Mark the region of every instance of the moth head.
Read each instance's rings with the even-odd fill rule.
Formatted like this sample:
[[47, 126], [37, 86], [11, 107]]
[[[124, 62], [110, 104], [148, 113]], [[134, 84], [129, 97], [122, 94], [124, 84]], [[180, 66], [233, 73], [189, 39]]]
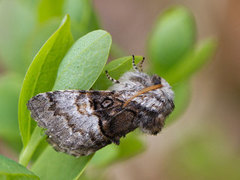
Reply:
[[157, 75], [153, 75], [151, 78], [152, 84], [154, 85], [161, 84], [162, 78]]
[[160, 132], [164, 125], [165, 117], [161, 114], [159, 114], [155, 119], [151, 119], [145, 120], [141, 122], [140, 121], [140, 125], [139, 127], [142, 132], [145, 133], [153, 135], [157, 135]]
[[151, 78], [152, 84], [154, 85], [161, 84], [164, 86], [162, 87], [166, 87], [170, 88], [171, 87], [167, 81], [161, 77], [157, 75], [153, 75]]
[[165, 92], [164, 93], [167, 97], [168, 99], [173, 100], [174, 98], [174, 91], [173, 93], [172, 88], [169, 84], [165, 79], [160, 77], [157, 75], [153, 75], [151, 78], [152, 85], [162, 84], [160, 85], [162, 85], [161, 90]]

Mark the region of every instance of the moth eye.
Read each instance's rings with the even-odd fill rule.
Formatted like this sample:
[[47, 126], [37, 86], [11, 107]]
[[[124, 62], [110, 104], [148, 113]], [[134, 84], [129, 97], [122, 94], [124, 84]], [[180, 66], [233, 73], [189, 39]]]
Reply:
[[154, 85], [161, 84], [161, 77], [157, 76], [158, 75], [153, 75], [152, 77], [152, 81]]
[[101, 104], [102, 109], [103, 108], [107, 108], [113, 105], [113, 100], [109, 98], [105, 98]]

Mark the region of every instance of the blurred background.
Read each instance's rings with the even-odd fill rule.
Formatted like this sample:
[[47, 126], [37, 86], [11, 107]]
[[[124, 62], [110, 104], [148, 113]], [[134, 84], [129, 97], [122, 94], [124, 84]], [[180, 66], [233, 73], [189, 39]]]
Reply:
[[103, 0], [101, 1], [95, 1], [95, 6], [102, 20], [104, 28], [112, 34], [113, 40], [117, 43], [129, 53], [141, 54], [145, 54], [145, 43], [148, 37], [148, 32], [151, 31], [153, 23], [160, 12], [172, 5], [183, 5], [189, 8], [192, 12], [196, 20], [197, 30], [197, 38], [201, 39], [206, 37], [213, 36], [218, 39], [218, 47], [215, 55], [212, 61], [193, 77], [191, 82], [192, 98], [186, 112], [175, 122], [166, 128], [157, 136], [146, 136], [147, 142], [147, 150], [143, 153], [127, 161], [112, 166], [107, 172], [111, 179], [124, 179], [128, 180], [137, 179], [231, 179], [240, 179], [240, 86], [240, 54], [239, 50], [240, 46], [240, 2], [236, 0], [214, 0], [210, 1], [206, 0], [197, 1], [185, 0], [164, 0], [160, 1], [156, 0], [147, 1], [141, 0], [133, 0], [111, 1]]
[[[182, 5], [188, 8], [193, 14], [195, 18], [197, 29], [197, 39], [200, 40], [207, 37], [215, 37], [219, 43], [213, 59], [206, 64], [201, 70], [197, 72], [191, 80], [191, 99], [188, 107], [178, 120], [169, 125], [157, 136], [143, 136], [147, 144], [144, 152], [127, 160], [112, 165], [105, 170], [103, 176], [112, 179], [120, 180], [121, 179], [130, 180], [137, 179], [142, 180], [147, 179], [151, 180], [160, 179], [240, 179], [240, 84], [240, 53], [239, 49], [240, 45], [240, 1], [234, 0], [200, 0], [196, 1], [186, 0], [151, 0], [147, 1], [141, 0], [124, 0], [120, 1], [114, 0], [110, 1], [104, 0], [92, 2], [101, 23], [101, 27], [106, 30], [112, 35], [113, 41], [129, 55], [134, 54], [147, 56], [146, 51], [146, 45], [149, 35], [157, 18], [161, 12], [173, 5]], [[11, 44], [11, 40], [16, 37], [17, 31], [21, 31], [22, 29], [11, 28], [10, 33], [5, 24], [12, 25], [4, 15], [5, 12], [10, 11], [12, 6], [8, 4], [4, 7], [0, 8], [0, 48], [0, 60], [5, 61], [5, 56], [4, 52], [11, 51], [6, 47], [20, 47], [15, 49], [6, 55], [18, 56], [11, 59], [22, 57], [14, 51], [21, 50], [21, 41]], [[18, 95], [19, 83], [23, 79], [17, 78], [15, 72], [9, 77], [15, 81], [9, 81], [9, 78], [4, 79], [7, 69], [7, 63], [0, 63], [0, 68], [1, 82], [4, 82], [4, 87], [9, 86], [12, 92], [0, 88], [1, 98], [7, 98], [7, 101], [14, 101]], [[16, 144], [20, 141], [7, 141], [13, 143], [6, 143], [6, 140], [17, 137], [11, 133], [18, 131], [11, 131], [7, 136], [1, 128], [0, 134], [6, 135], [0, 141], [0, 153], [13, 159], [17, 159], [16, 151], [20, 150], [21, 146]], [[58, 21], [50, 26], [48, 32], [44, 37], [32, 35], [32, 39], [37, 38], [41, 40], [29, 42], [29, 48], [25, 51], [30, 51], [28, 54], [30, 60], [34, 55], [40, 46], [54, 30]], [[12, 106], [8, 107], [4, 104], [0, 102], [1, 109], [17, 109], [17, 103], [13, 103], [15, 107]], [[15, 16], [21, 8], [12, 10], [12, 19], [21, 18]], [[27, 12], [22, 16], [31, 22], [31, 18]], [[26, 27], [21, 34], [26, 35], [31, 27]], [[17, 130], [17, 124], [13, 122], [5, 127], [10, 127], [15, 126]], [[18, 113], [13, 110], [10, 114], [13, 116]], [[16, 63], [14, 68], [19, 70], [19, 65]], [[0, 114], [0, 118], [4, 118], [8, 115]]]

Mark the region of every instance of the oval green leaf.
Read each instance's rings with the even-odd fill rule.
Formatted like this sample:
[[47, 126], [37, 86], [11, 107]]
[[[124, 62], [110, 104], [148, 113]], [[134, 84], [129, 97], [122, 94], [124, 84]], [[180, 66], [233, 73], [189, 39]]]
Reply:
[[19, 119], [19, 125], [23, 143], [25, 148], [29, 141], [30, 140], [31, 134], [36, 125], [34, 121], [30, 118], [30, 113], [27, 109], [26, 105], [28, 100], [35, 95], [42, 92], [50, 91], [54, 84], [56, 77], [58, 68], [60, 63], [73, 42], [73, 41], [70, 29], [70, 20], [69, 16], [66, 16], [63, 21], [61, 25], [58, 29], [48, 40], [38, 52], [29, 68], [24, 80], [20, 96], [19, 103], [18, 115]]
[[[95, 83], [92, 88], [96, 90], [105, 90], [110, 86], [112, 85], [112, 82], [106, 77], [105, 70], [107, 70], [111, 76], [112, 77], [116, 79], [119, 79], [123, 73], [132, 69], [132, 56], [129, 56], [120, 58], [117, 59], [112, 61], [105, 66], [104, 69], [98, 79]], [[142, 56], [135, 56], [135, 61], [136, 63], [140, 62], [143, 58]]]
[[111, 36], [108, 32], [101, 30], [97, 30], [89, 33], [81, 38], [73, 45], [64, 58], [59, 67], [57, 78], [53, 90], [70, 89], [74, 89], [87, 90], [91, 88], [97, 79], [100, 75], [106, 63], [108, 58], [112, 40], [111, 41]]
[[195, 41], [195, 35], [196, 33], [194, 17], [189, 10], [180, 6], [176, 6], [178, 7], [173, 7], [165, 11], [160, 17], [157, 21], [149, 40], [148, 53], [153, 66], [152, 67], [156, 73], [162, 76], [175, 64], [190, 50], [191, 50]]
[[39, 177], [38, 177], [33, 173], [23, 166], [19, 164], [14, 161], [7, 158], [1, 155], [0, 156], [0, 179], [3, 180], [35, 180], [39, 180]]
[[70, 180], [75, 178], [81, 175], [89, 161], [91, 160], [92, 156], [93, 155], [87, 156], [85, 156], [78, 158], [62, 153], [59, 153], [55, 151], [52, 147], [48, 146], [43, 153], [34, 164], [31, 170], [41, 178], [39, 179], [50, 180], [56, 179], [60, 180], [64, 180], [68, 179]]
[[61, 21], [61, 19], [59, 18], [54, 18], [40, 24], [37, 24], [34, 29], [29, 35], [26, 44], [24, 53], [25, 51], [26, 55], [26, 61], [25, 59], [26, 64], [30, 65], [34, 57], [43, 45], [49, 38], [58, 28]]

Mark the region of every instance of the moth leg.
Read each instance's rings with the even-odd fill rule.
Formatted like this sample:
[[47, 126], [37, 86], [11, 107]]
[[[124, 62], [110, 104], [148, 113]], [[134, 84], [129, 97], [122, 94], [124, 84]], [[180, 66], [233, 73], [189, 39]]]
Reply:
[[109, 75], [107, 69], [105, 72], [108, 79], [114, 83], [121, 83], [119, 81], [113, 78]]
[[143, 65], [145, 58], [144, 56], [143, 58], [139, 64], [139, 68], [142, 73], [143, 71]]

